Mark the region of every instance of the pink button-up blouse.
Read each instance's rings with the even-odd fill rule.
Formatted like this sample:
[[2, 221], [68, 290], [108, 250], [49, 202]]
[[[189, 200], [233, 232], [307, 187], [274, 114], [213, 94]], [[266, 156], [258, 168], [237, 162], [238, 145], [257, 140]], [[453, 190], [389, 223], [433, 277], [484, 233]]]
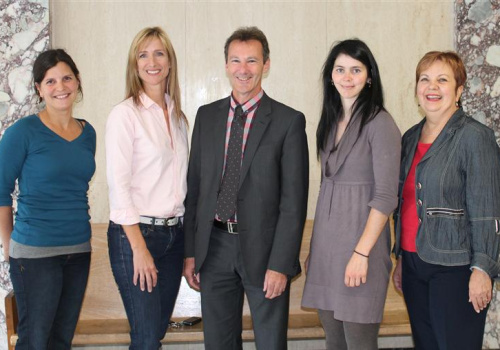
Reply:
[[110, 220], [118, 224], [129, 225], [138, 223], [140, 215], [162, 218], [184, 215], [184, 200], [187, 190], [186, 178], [188, 159], [188, 147], [187, 126], [183, 121], [179, 123], [175, 117], [173, 106], [169, 96], [165, 94], [165, 99], [168, 108], [171, 128], [171, 135], [169, 135], [165, 118], [161, 108], [144, 93], [140, 97], [142, 105], [135, 105], [131, 97], [113, 108], [108, 118], [105, 136], [107, 168], [107, 179], [109, 188]]

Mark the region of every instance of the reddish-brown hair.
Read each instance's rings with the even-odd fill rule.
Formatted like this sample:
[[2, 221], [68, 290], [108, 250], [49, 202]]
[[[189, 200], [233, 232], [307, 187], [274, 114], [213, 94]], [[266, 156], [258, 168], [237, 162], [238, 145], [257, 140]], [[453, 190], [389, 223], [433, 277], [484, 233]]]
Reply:
[[[417, 85], [421, 74], [424, 70], [428, 69], [431, 65], [437, 61], [441, 61], [450, 67], [453, 72], [456, 83], [456, 92], [460, 86], [465, 86], [465, 84], [467, 77], [465, 66], [462, 60], [459, 55], [455, 52], [451, 51], [430, 51], [422, 57], [417, 65], [416, 72], [416, 85]], [[416, 92], [416, 86], [415, 89]]]

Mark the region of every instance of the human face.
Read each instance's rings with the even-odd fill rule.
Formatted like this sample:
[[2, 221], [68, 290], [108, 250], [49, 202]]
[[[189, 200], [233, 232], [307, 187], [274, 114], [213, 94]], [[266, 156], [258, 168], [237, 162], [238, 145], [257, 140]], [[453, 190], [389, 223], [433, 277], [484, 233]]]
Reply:
[[458, 108], [456, 104], [460, 98], [464, 86], [457, 87], [453, 72], [450, 66], [441, 61], [437, 61], [421, 72], [417, 85], [417, 97], [420, 105], [426, 115], [442, 117], [450, 117]]
[[59, 62], [58, 64], [46, 71], [42, 82], [35, 84], [40, 96], [45, 100], [46, 108], [49, 110], [53, 110], [66, 111], [71, 110], [78, 94], [79, 82], [70, 67], [65, 62]]
[[343, 103], [348, 102], [353, 103], [357, 98], [362, 90], [369, 81], [367, 67], [361, 62], [345, 54], [339, 54], [335, 60], [332, 72], [332, 80], [336, 89], [339, 93], [343, 102]]
[[270, 64], [270, 58], [265, 63], [263, 60], [263, 48], [261, 43], [257, 40], [241, 41], [236, 40], [230, 43], [228, 50], [228, 56], [226, 66], [226, 71], [231, 83], [234, 98], [240, 103], [245, 103], [259, 93], [261, 89], [261, 83], [263, 74], [269, 70]]
[[138, 73], [146, 93], [151, 90], [156, 89], [160, 89], [161, 91], [165, 91], [166, 81], [169, 73], [170, 65], [166, 49], [158, 38], [154, 37], [143, 44], [139, 49], [137, 56], [137, 67]]

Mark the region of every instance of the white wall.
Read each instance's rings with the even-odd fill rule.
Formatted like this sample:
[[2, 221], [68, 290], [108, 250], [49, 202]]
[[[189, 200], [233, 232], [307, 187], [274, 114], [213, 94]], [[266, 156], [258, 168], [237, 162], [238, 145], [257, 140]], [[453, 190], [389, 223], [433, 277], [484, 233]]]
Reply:
[[308, 218], [313, 218], [320, 177], [319, 165], [315, 160], [315, 131], [319, 117], [321, 94], [319, 87], [320, 72], [329, 49], [334, 41], [355, 37], [364, 40], [373, 51], [379, 65], [385, 90], [386, 105], [403, 131], [420, 120], [414, 96], [414, 72], [417, 61], [428, 50], [453, 49], [453, 27], [454, 21], [453, 2], [449, 1], [314, 1], [244, 1], [240, 2], [196, 1], [58, 1], [52, 0], [51, 5], [51, 46], [65, 48], [75, 60], [81, 72], [85, 99], [77, 107], [75, 115], [87, 119], [96, 129], [98, 136], [97, 171], [91, 185], [90, 197], [93, 222], [108, 222], [108, 207], [103, 138], [107, 116], [112, 106], [124, 99], [124, 81], [127, 53], [132, 38], [142, 27], [158, 25], [165, 29], [173, 42], [178, 57], [184, 110], [192, 126], [198, 106], [226, 96], [231, 92], [225, 75], [223, 49], [225, 39], [240, 25], [257, 25], [267, 34], [271, 51], [271, 70], [263, 85], [268, 95], [306, 113], [311, 163], [311, 180]]

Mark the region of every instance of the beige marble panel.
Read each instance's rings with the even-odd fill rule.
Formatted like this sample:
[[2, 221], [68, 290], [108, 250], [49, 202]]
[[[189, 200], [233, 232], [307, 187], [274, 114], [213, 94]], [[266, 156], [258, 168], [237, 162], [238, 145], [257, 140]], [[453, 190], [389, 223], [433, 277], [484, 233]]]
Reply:
[[148, 26], [160, 26], [167, 31], [174, 45], [178, 59], [182, 92], [185, 85], [185, 4], [178, 2], [167, 2], [91, 1], [51, 1], [52, 22], [51, 26], [52, 38], [51, 36], [52, 47], [65, 48], [76, 62], [81, 74], [84, 98], [75, 109], [75, 116], [87, 119], [97, 131], [97, 152], [96, 156], [97, 170], [91, 185], [90, 200], [94, 222], [107, 222], [109, 215], [105, 169], [104, 133], [107, 117], [112, 107], [124, 99], [125, 87], [125, 73], [128, 50], [132, 39], [139, 30]]
[[313, 218], [319, 186], [320, 169], [315, 157], [315, 132], [320, 113], [321, 93], [319, 83], [320, 71], [328, 50], [334, 41], [356, 36], [366, 41], [373, 51], [379, 63], [386, 94], [386, 104], [403, 132], [420, 119], [413, 93], [414, 68], [419, 58], [427, 51], [433, 49], [451, 49], [453, 45], [453, 10], [451, 1], [428, 2], [423, 0], [390, 2], [370, 1], [227, 1], [167, 1], [130, 2], [101, 0], [92, 2], [68, 1], [52, 1], [52, 46], [66, 48], [75, 59], [81, 70], [85, 97], [76, 109], [76, 114], [89, 120], [96, 128], [98, 134], [97, 171], [91, 188], [94, 222], [107, 222], [107, 206], [104, 147], [103, 143], [105, 122], [110, 109], [123, 98], [126, 57], [129, 44], [136, 32], [144, 26], [161, 25], [170, 35], [178, 55], [184, 109], [192, 126], [198, 107], [228, 95], [231, 90], [224, 69], [223, 45], [226, 39], [235, 28], [246, 25], [258, 25], [269, 38], [271, 52], [271, 69], [263, 84], [269, 95], [305, 113], [311, 160], [310, 175], [310, 189], [308, 218]]
[[320, 169], [315, 156], [314, 136], [319, 114], [320, 101], [319, 74], [326, 51], [325, 47], [326, 31], [325, 3], [288, 2], [284, 3], [268, 2], [260, 2], [252, 3], [247, 1], [236, 3], [187, 3], [187, 34], [186, 51], [189, 52], [186, 63], [187, 97], [186, 112], [193, 121], [198, 107], [229, 95], [231, 89], [225, 73], [223, 49], [227, 37], [237, 28], [241, 26], [255, 25], [262, 29], [268, 38], [271, 54], [271, 70], [263, 82], [264, 89], [270, 96], [304, 113], [306, 117], [311, 161], [310, 173], [311, 181], [311, 191], [308, 217], [312, 218], [319, 186]]
[[453, 25], [454, 21], [453, 2], [449, 1], [413, 1], [382, 2], [378, 1], [369, 2], [353, 1], [328, 3], [328, 41], [332, 43], [338, 40], [356, 37], [366, 42], [372, 51], [378, 63], [384, 89], [386, 101], [386, 106], [395, 119], [402, 132], [421, 120], [414, 94], [415, 68], [418, 61], [426, 52], [433, 50], [453, 50]]

